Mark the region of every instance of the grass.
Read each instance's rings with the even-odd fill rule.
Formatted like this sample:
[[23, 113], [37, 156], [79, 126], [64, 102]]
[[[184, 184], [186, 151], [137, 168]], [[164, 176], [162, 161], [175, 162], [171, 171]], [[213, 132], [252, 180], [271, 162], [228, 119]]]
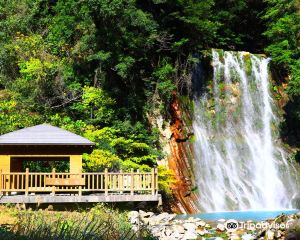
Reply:
[[82, 240], [86, 239], [91, 240], [96, 240], [141, 239], [153, 239], [146, 229], [141, 229], [137, 234], [131, 230], [131, 226], [127, 219], [127, 213], [109, 208], [104, 205], [98, 205], [87, 211], [78, 211], [80, 210], [69, 212], [65, 211], [59, 212], [57, 211], [41, 210], [34, 211], [30, 209], [26, 210], [15, 207], [10, 207], [0, 206], [0, 239], [19, 240]]

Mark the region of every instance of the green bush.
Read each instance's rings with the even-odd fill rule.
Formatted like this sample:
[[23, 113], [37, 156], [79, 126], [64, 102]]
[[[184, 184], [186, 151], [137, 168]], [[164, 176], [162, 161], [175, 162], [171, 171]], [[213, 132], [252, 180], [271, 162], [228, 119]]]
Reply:
[[[102, 205], [98, 205], [88, 211], [60, 212], [56, 212], [45, 210], [31, 211], [33, 210], [20, 210], [15, 213], [16, 221], [11, 227], [0, 227], [0, 239], [7, 240], [84, 240], [89, 239], [94, 240], [137, 239], [153, 239], [146, 229], [142, 229], [136, 233], [131, 230], [131, 226], [128, 220], [126, 212], [122, 213]], [[11, 211], [16, 212], [12, 208]]]
[[171, 186], [176, 183], [175, 174], [172, 170], [168, 169], [164, 166], [158, 166], [158, 183], [159, 189], [163, 191], [168, 194], [172, 193], [171, 192]]

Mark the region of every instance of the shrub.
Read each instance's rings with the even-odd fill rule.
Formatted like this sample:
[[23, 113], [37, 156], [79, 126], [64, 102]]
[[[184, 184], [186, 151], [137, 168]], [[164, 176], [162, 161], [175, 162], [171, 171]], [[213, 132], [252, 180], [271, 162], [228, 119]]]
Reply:
[[[136, 233], [131, 230], [131, 226], [127, 219], [127, 212], [121, 213], [117, 211], [100, 204], [88, 211], [80, 212], [62, 212], [42, 211], [22, 210], [15, 213], [16, 221], [12, 227], [0, 227], [0, 239], [19, 240], [80, 240], [87, 239], [91, 240], [130, 239], [153, 239], [146, 230], [141, 229], [140, 233]], [[11, 208], [11, 212], [15, 212], [15, 209]]]
[[164, 166], [158, 166], [158, 181], [159, 189], [163, 191], [168, 194], [172, 193], [171, 192], [171, 190], [170, 186], [176, 182], [175, 177], [175, 175], [173, 171], [169, 169], [168, 169]]

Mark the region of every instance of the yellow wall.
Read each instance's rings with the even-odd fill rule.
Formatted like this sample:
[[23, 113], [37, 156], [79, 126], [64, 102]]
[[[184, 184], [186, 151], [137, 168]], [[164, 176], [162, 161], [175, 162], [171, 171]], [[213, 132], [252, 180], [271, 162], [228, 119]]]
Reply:
[[0, 155], [0, 170], [2, 170], [2, 172], [10, 172], [10, 155]]
[[70, 173], [81, 173], [82, 171], [82, 155], [71, 155], [70, 158]]
[[[71, 155], [70, 158], [70, 173], [81, 173], [82, 171], [82, 155]], [[11, 156], [9, 155], [0, 155], [0, 170], [2, 170], [2, 172], [10, 172], [11, 170]], [[44, 156], [47, 157], [47, 155]], [[33, 156], [35, 156], [34, 154]], [[41, 156], [43, 156], [42, 154]]]

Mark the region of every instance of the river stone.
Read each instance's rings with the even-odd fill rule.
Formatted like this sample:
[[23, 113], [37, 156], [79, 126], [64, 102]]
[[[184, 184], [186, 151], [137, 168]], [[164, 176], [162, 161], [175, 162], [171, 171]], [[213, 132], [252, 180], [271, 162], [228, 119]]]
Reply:
[[173, 225], [173, 228], [174, 232], [181, 233], [179, 234], [184, 234], [185, 232], [185, 230], [183, 226], [179, 225]]
[[277, 231], [275, 231], [274, 236], [276, 238], [280, 238], [282, 235], [281, 231], [279, 230]]
[[295, 220], [291, 220], [286, 223], [288, 229], [292, 229], [298, 226], [300, 226], [300, 219], [293, 219]]
[[198, 221], [197, 224], [196, 222], [197, 226], [203, 227], [207, 224], [202, 220]]
[[189, 232], [195, 232], [197, 227], [196, 224], [192, 223], [184, 223], [183, 225], [184, 229], [185, 229]]
[[197, 229], [196, 232], [198, 235], [202, 236], [208, 233], [209, 232], [205, 229], [201, 230], [202, 229]]
[[253, 235], [249, 234], [246, 234], [242, 235], [241, 239], [242, 237], [242, 240], [254, 240], [255, 238]]
[[217, 225], [217, 230], [220, 230], [218, 231], [224, 232], [225, 231], [225, 227], [224, 224], [220, 223]]
[[167, 221], [167, 219], [169, 214], [167, 213], [161, 213], [161, 214], [151, 217], [147, 220], [149, 220], [149, 225], [153, 225], [160, 224]]
[[171, 236], [173, 232], [170, 228], [167, 228], [164, 233], [165, 236]]
[[176, 218], [177, 215], [175, 214], [169, 214], [168, 217], [168, 221], [170, 221]]
[[139, 224], [139, 213], [136, 211], [132, 211], [128, 213], [128, 218], [131, 224]]
[[135, 232], [139, 231], [139, 226], [137, 225], [133, 225], [132, 228], [133, 231]]
[[169, 239], [182, 239], [184, 235], [185, 234], [177, 233], [179, 232], [174, 232], [170, 237]]
[[138, 217], [139, 216], [139, 212], [135, 211], [130, 211], [128, 214], [128, 218], [134, 217]]
[[149, 225], [150, 219], [151, 218], [143, 218], [142, 221], [145, 225]]
[[147, 212], [140, 210], [139, 209], [139, 214], [141, 218], [148, 218], [153, 216], [155, 214], [152, 212]]
[[268, 240], [273, 240], [274, 238], [274, 232], [270, 230], [269, 230], [267, 231], [266, 231], [265, 235], [265, 239]]
[[155, 237], [159, 237], [161, 234], [161, 228], [159, 227], [153, 227], [151, 230], [152, 235]]
[[240, 240], [241, 239], [239, 235], [235, 234], [231, 234], [233, 235], [230, 235], [229, 239], [232, 240]]
[[197, 237], [198, 237], [196, 233], [188, 232], [186, 232], [183, 237], [184, 240], [190, 240], [197, 239]]

